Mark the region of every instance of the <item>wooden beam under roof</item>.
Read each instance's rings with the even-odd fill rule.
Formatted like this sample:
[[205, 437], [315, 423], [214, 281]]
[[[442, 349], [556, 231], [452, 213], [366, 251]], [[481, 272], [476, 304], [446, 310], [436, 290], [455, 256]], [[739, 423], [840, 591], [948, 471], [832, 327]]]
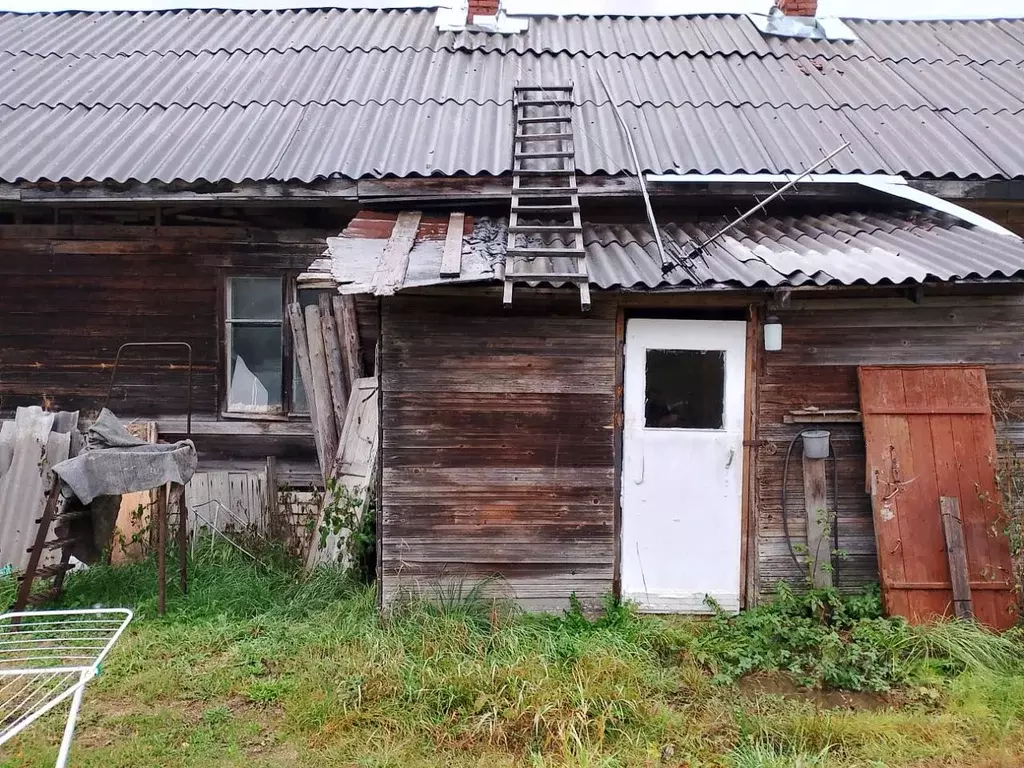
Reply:
[[[342, 202], [376, 203], [380, 204], [429, 201], [463, 204], [468, 201], [507, 200], [511, 194], [511, 176], [461, 176], [451, 177], [333, 180], [308, 184], [259, 182], [212, 184], [206, 182], [189, 185], [183, 188], [154, 183], [134, 183], [112, 186], [101, 184], [57, 184], [0, 183], [0, 206], [18, 205], [75, 206], [141, 204], [177, 204], [197, 206], [217, 206], [231, 204], [290, 206], [324, 206]], [[909, 184], [914, 188], [951, 200], [1024, 201], [1024, 180], [910, 179]], [[748, 199], [770, 193], [772, 185], [726, 184], [650, 184], [649, 193], [656, 198], [706, 198], [710, 192], [719, 197]], [[579, 195], [583, 198], [604, 198], [631, 197], [639, 194], [639, 187], [634, 176], [579, 176]], [[831, 200], [849, 199], [850, 190], [842, 185], [831, 186], [818, 184], [794, 189], [786, 196]]]

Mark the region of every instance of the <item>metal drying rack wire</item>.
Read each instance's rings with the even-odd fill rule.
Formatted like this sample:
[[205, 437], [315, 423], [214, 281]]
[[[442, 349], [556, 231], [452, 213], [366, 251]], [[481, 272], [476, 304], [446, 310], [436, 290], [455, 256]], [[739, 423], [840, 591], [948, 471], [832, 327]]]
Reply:
[[70, 698], [71, 702], [55, 768], [66, 766], [85, 686], [100, 673], [101, 664], [132, 620], [133, 612], [127, 609], [94, 609], [24, 612], [0, 614], [0, 746], [15, 737], [39, 719]]

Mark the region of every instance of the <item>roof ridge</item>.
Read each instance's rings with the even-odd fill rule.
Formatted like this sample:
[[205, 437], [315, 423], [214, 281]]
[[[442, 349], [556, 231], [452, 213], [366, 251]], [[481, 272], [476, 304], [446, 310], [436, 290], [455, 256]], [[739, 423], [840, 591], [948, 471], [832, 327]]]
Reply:
[[[431, 105], [447, 106], [501, 107], [511, 105], [514, 100], [510, 97], [499, 99], [412, 98], [364, 99], [274, 99], [243, 102], [238, 100], [222, 101], [214, 100], [207, 103], [172, 101], [165, 103], [149, 103], [116, 101], [111, 103], [89, 103], [61, 101], [50, 103], [30, 103], [0, 98], [0, 106], [13, 110], [94, 110], [135, 109], [148, 110], [155, 109], [208, 110], [212, 109], [286, 107], [379, 107], [413, 105], [423, 107]], [[646, 99], [638, 101], [605, 99], [588, 99], [575, 103], [575, 107], [603, 107], [613, 103], [616, 107], [718, 109], [729, 107], [739, 110], [746, 108], [842, 113], [852, 112], [936, 113], [950, 115], [970, 114], [974, 116], [1017, 114], [1024, 113], [1024, 104], [1017, 108], [938, 108], [928, 104], [917, 106], [901, 105], [841, 104], [837, 105], [743, 100], [739, 101], [724, 100], [680, 101]]]
[[141, 56], [176, 59], [206, 55], [214, 56], [223, 54], [234, 56], [279, 54], [283, 55], [308, 52], [385, 53], [392, 51], [421, 53], [425, 52], [527, 57], [562, 56], [587, 59], [702, 59], [732, 58], [771, 61], [781, 59], [799, 61], [822, 59], [845, 62], [856, 61], [903, 64], [954, 65], [1024, 65], [1024, 42], [1020, 58], [984, 59], [971, 60], [962, 54], [954, 57], [942, 58], [906, 55], [898, 58], [874, 53], [864, 56], [827, 56], [821, 53], [790, 52], [722, 51], [656, 52], [623, 53], [618, 51], [589, 52], [547, 48], [541, 49], [503, 50], [446, 43], [438, 46], [424, 45], [318, 45], [217, 48], [206, 47], [176, 51], [151, 49], [112, 53], [105, 52], [85, 53], [50, 51], [42, 52], [10, 47], [0, 47], [0, 54], [37, 59], [113, 60]]
[[55, 11], [17, 11], [0, 9], [0, 16], [21, 17], [31, 18], [36, 17], [109, 16], [157, 16], [199, 14], [208, 15], [277, 15], [294, 14], [369, 13], [416, 12], [435, 13], [441, 6], [440, 1], [437, 5], [427, 6], [381, 8], [365, 7], [307, 7], [285, 8], [183, 8], [145, 9], [130, 10], [122, 9], [100, 10], [75, 9]]

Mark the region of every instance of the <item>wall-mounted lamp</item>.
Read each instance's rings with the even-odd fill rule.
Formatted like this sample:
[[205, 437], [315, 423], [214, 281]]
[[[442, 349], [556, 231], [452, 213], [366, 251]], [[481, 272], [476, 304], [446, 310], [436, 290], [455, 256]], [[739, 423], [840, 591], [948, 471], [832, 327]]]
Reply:
[[773, 352], [781, 351], [783, 338], [783, 329], [782, 324], [778, 317], [774, 315], [769, 315], [766, 319], [764, 326], [764, 351]]

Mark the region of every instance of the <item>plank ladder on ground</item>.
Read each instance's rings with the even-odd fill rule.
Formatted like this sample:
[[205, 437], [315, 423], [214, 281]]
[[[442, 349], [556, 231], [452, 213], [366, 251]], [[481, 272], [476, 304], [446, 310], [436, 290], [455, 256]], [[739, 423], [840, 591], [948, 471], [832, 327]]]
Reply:
[[[535, 281], [539, 279], [570, 282], [578, 284], [583, 310], [589, 309], [591, 303], [576, 174], [574, 138], [572, 122], [573, 88], [572, 84], [563, 86], [516, 86], [513, 95], [513, 181], [504, 282], [503, 304], [511, 306], [514, 284]], [[566, 263], [570, 266], [566, 270], [539, 273], [522, 268], [524, 263], [538, 258], [552, 259], [552, 264]]]
[[[70, 563], [72, 539], [67, 537], [67, 525], [71, 520], [88, 514], [86, 510], [66, 511], [62, 510], [60, 480], [54, 475], [41, 516], [35, 521], [38, 526], [36, 538], [29, 550], [29, 563], [23, 574], [18, 577], [20, 584], [14, 607], [17, 611], [55, 599], [60, 595], [65, 574], [73, 567]], [[49, 589], [33, 593], [32, 588], [36, 580], [52, 579]], [[61, 559], [56, 563], [46, 563], [48, 553], [58, 552]]]

